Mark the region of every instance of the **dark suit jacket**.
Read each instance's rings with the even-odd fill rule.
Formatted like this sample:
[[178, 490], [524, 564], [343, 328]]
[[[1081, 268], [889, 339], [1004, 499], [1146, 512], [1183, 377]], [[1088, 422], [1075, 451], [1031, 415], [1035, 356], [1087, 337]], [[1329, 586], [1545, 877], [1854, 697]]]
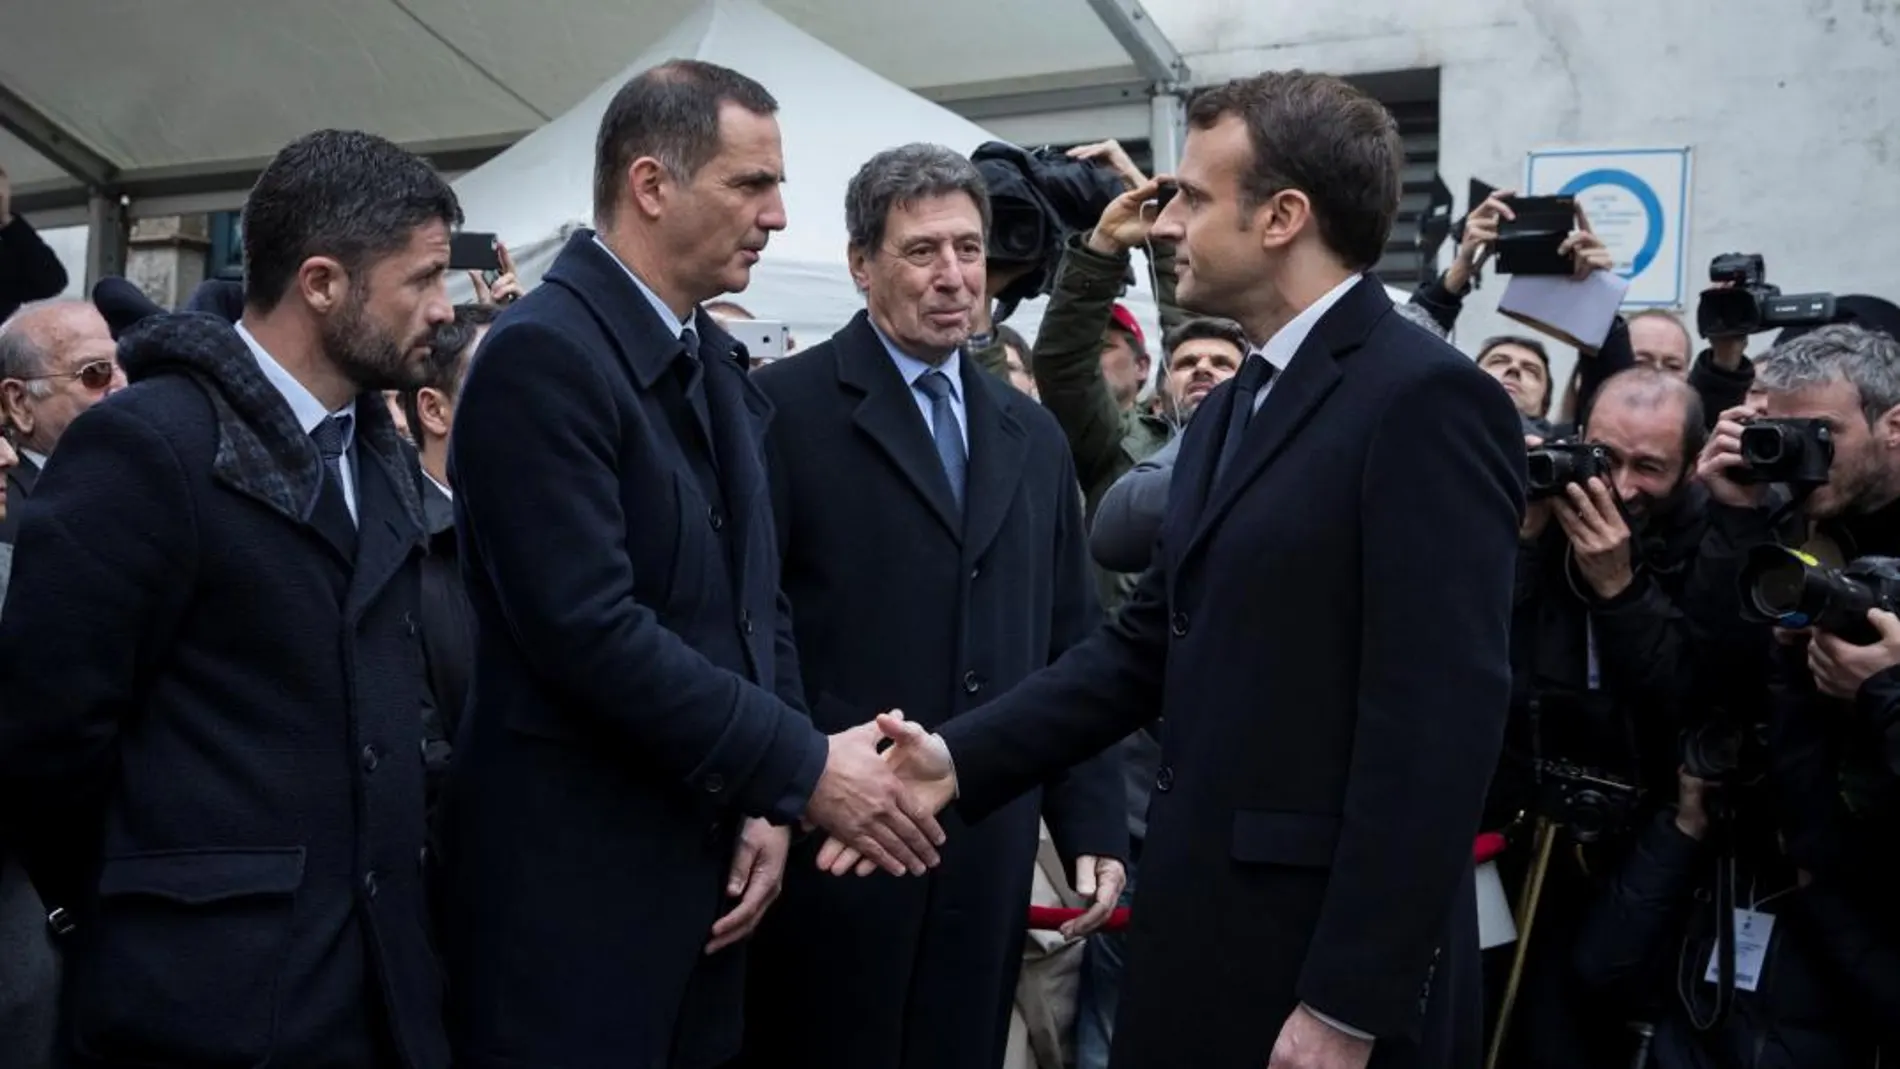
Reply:
[[[737, 1052], [744, 948], [705, 956], [742, 815], [798, 819], [824, 765], [828, 745], [802, 711], [760, 443], [772, 408], [745, 376], [746, 353], [705, 314], [697, 315], [698, 352], [686, 354], [618, 262], [584, 232], [570, 241], [537, 289], [512, 306], [485, 337], [460, 395], [451, 461], [464, 573], [477, 624], [475, 673], [451, 772], [449, 956], [458, 1064], [477, 1068], [717, 1065]], [[689, 402], [691, 384], [704, 386], [708, 425]]]
[[[769, 436], [774, 504], [808, 704], [819, 729], [837, 733], [893, 707], [932, 728], [1004, 692], [1086, 635], [1098, 619], [1073, 463], [1061, 431], [1049, 413], [969, 360], [960, 365], [970, 450], [965, 506], [959, 513], [914, 395], [863, 312], [829, 341], [753, 373], [777, 411]], [[1019, 970], [1036, 849], [1039, 792], [1034, 791], [976, 825], [950, 827], [942, 865], [925, 878], [834, 879], [815, 870], [818, 836], [794, 851], [784, 889], [753, 949], [746, 1050], [756, 1064], [875, 1069], [932, 1066], [992, 1069], [1002, 1061], [1009, 1008]], [[1125, 806], [1117, 763], [1098, 757], [1051, 789], [1044, 806], [1061, 853], [1126, 857]]]
[[17, 539], [21, 515], [26, 502], [36, 487], [40, 470], [34, 462], [22, 454], [17, 465], [7, 473], [7, 498], [8, 508], [5, 516], [0, 518], [0, 543], [14, 544]]
[[125, 338], [119, 351], [133, 385], [90, 409], [70, 427], [24, 513], [13, 584], [0, 628], [0, 788], [13, 796], [0, 812], [33, 814], [17, 831], [46, 899], [75, 913], [64, 1008], [76, 1064], [323, 1067], [387, 1064], [433, 1069], [448, 1065], [438, 970], [422, 915], [423, 786], [418, 713], [422, 679], [415, 613], [422, 523], [411, 470], [379, 396], [369, 393], [356, 405], [359, 527], [353, 556], [311, 519], [324, 472], [315, 446], [229, 324], [205, 315], [167, 315], [148, 320]]
[[1322, 317], [1268, 395], [1223, 485], [1208, 487], [1234, 394], [1223, 384], [1187, 429], [1154, 567], [1119, 618], [995, 704], [941, 728], [958, 765], [964, 812], [973, 815], [999, 805], [1050, 771], [1103, 748], [1161, 711], [1164, 755], [1152, 800], [1114, 1046], [1117, 1069], [1183, 1066], [1258, 1069], [1285, 1019], [1300, 1002], [1379, 1037], [1374, 1065], [1466, 1069], [1481, 1060], [1471, 842], [1500, 745], [1509, 694], [1508, 625], [1525, 456], [1516, 415], [1503, 390], [1464, 356], [1395, 314], [1376, 280], [1366, 278]]

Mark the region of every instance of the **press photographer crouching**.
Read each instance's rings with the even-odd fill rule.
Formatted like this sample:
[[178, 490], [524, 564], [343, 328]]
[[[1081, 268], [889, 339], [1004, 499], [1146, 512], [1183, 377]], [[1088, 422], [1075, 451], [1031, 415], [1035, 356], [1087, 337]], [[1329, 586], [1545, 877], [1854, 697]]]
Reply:
[[1643, 790], [1672, 783], [1676, 724], [1692, 686], [1687, 629], [1679, 604], [1702, 532], [1702, 494], [1689, 477], [1705, 431], [1698, 395], [1681, 378], [1650, 368], [1630, 368], [1608, 379], [1595, 396], [1577, 441], [1546, 443], [1530, 438], [1530, 501], [1521, 533], [1512, 639], [1513, 705], [1503, 757], [1487, 803], [1487, 827], [1510, 827], [1513, 846], [1503, 865], [1507, 889], [1538, 888], [1528, 939], [1520, 918], [1521, 981], [1512, 991], [1508, 978], [1517, 947], [1500, 948], [1486, 962], [1492, 1006], [1505, 1002], [1505, 1065], [1597, 1066], [1618, 1051], [1622, 1021], [1576, 985], [1569, 964], [1577, 923], [1595, 896], [1595, 875], [1610, 871], [1629, 841]]
[[[1804, 927], [1843, 978], [1839, 994], [1860, 1028], [1890, 1031], [1900, 1014], [1900, 936], [1890, 906], [1900, 875], [1892, 850], [1900, 831], [1900, 781], [1886, 755], [1893, 668], [1900, 663], [1900, 626], [1869, 608], [1900, 602], [1900, 548], [1900, 345], [1884, 333], [1835, 324], [1785, 342], [1755, 361], [1759, 404], [1726, 411], [1698, 466], [1713, 499], [1702, 576], [1717, 586], [1697, 596], [1695, 616], [1721, 660], [1715, 676], [1740, 689], [1728, 699], [1746, 712], [1748, 692], [1765, 693], [1765, 763], [1776, 829], [1803, 888], [1790, 899], [1801, 912]], [[1716, 613], [1726, 584], [1728, 613]]]

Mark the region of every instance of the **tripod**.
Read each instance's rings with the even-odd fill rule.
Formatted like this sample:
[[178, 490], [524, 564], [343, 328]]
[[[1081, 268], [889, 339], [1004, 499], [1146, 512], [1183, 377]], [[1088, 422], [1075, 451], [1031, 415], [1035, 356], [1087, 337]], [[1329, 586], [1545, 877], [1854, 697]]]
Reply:
[[1547, 816], [1539, 815], [1535, 822], [1534, 840], [1535, 858], [1519, 898], [1516, 911], [1518, 940], [1499, 1013], [1484, 1069], [1497, 1069], [1504, 1047], [1528, 955], [1539, 901], [1542, 895], [1544, 881], [1561, 825]]

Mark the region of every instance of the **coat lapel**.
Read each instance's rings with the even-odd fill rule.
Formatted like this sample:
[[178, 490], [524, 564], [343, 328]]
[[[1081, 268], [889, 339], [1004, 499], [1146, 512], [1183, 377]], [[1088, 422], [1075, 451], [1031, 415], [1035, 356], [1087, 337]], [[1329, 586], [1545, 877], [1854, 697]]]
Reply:
[[854, 421], [887, 454], [953, 538], [962, 539], [963, 527], [951, 488], [914, 398], [863, 311], [836, 338], [840, 383], [862, 397], [854, 412]]
[[1011, 389], [966, 359], [960, 362], [970, 445], [965, 500], [964, 535], [967, 559], [974, 560], [982, 556], [998, 533], [1015, 498], [1027, 450], [1023, 426], [990, 389]]
[[423, 511], [411, 455], [401, 447], [386, 409], [376, 394], [365, 394], [355, 406], [360, 423], [356, 478], [358, 510], [356, 557], [345, 605], [345, 620], [352, 628], [424, 541]]
[[40, 472], [39, 466], [23, 454], [19, 456], [17, 464], [9, 475], [23, 496], [30, 496], [34, 491]]
[[[732, 527], [730, 538], [733, 589], [741, 605], [745, 604], [753, 567], [762, 563], [751, 558], [756, 534], [763, 533], [757, 544], [767, 545], [776, 535], [769, 527], [771, 515], [761, 510], [768, 501], [766, 473], [763, 466], [764, 436], [772, 415], [772, 403], [747, 377], [745, 350], [702, 312], [695, 327], [701, 340], [699, 352], [711, 420], [720, 489]], [[755, 677], [759, 679], [761, 651], [771, 649], [768, 637], [761, 642], [747, 641], [746, 648]]]
[[[1359, 346], [1381, 316], [1391, 311], [1391, 299], [1375, 279], [1366, 275], [1318, 320], [1285, 369], [1277, 375], [1263, 403], [1251, 419], [1239, 453], [1219, 484], [1211, 484], [1213, 468], [1221, 449], [1218, 440], [1205, 453], [1204, 469], [1198, 473], [1203, 503], [1185, 554], [1193, 552], [1246, 490], [1298, 434], [1342, 378], [1338, 359]], [[1231, 385], [1224, 387], [1222, 403], [1209, 414], [1218, 418], [1215, 427], [1223, 427], [1234, 404]]]

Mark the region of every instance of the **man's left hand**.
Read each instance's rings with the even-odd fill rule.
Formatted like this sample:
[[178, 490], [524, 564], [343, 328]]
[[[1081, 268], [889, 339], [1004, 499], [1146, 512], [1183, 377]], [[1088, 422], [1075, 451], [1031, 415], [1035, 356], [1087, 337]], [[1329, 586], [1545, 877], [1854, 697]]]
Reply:
[[1900, 618], [1879, 608], [1868, 612], [1868, 620], [1879, 632], [1879, 640], [1868, 646], [1853, 645], [1832, 634], [1816, 630], [1809, 645], [1808, 664], [1816, 686], [1822, 693], [1845, 700], [1853, 700], [1867, 679], [1900, 663]]
[[1112, 858], [1083, 855], [1077, 857], [1074, 887], [1077, 894], [1092, 902], [1085, 913], [1061, 926], [1058, 933], [1066, 939], [1084, 938], [1099, 930], [1107, 921], [1115, 908], [1126, 883], [1126, 871], [1122, 862]]
[[1267, 1069], [1365, 1069], [1375, 1041], [1357, 1038], [1324, 1023], [1301, 1005], [1289, 1016], [1272, 1049]]
[[1614, 495], [1605, 481], [1593, 476], [1586, 485], [1572, 484], [1567, 487], [1565, 497], [1555, 502], [1555, 513], [1574, 551], [1579, 570], [1600, 599], [1609, 600], [1625, 591], [1633, 580], [1631, 543], [1632, 535]]
[[748, 938], [757, 929], [766, 911], [780, 894], [790, 846], [790, 828], [775, 826], [762, 819], [754, 818], [746, 821], [736, 848], [726, 888], [728, 896], [739, 900], [732, 909], [715, 922], [706, 952], [710, 955]]

